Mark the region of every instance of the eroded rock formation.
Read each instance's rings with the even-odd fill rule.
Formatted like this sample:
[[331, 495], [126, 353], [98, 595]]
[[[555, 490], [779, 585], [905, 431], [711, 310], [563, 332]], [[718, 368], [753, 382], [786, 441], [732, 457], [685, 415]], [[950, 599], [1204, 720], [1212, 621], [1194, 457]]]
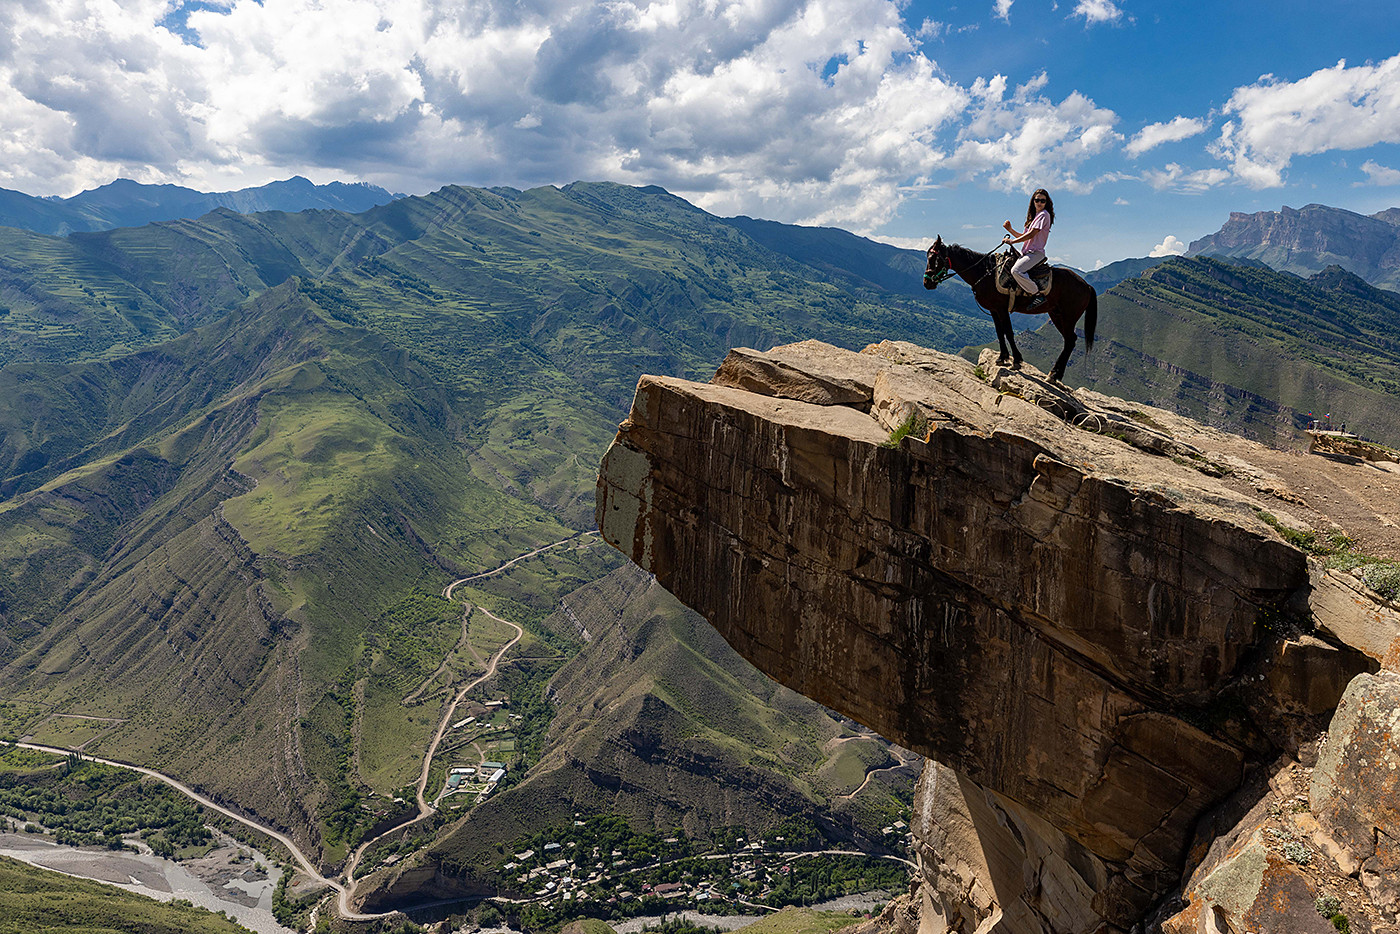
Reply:
[[[908, 345], [887, 342], [857, 353], [808, 341], [764, 353], [734, 350], [709, 384], [643, 376], [631, 412], [602, 463], [596, 513], [603, 536], [708, 619], [740, 653], [772, 677], [932, 758], [915, 801], [924, 883], [902, 916], [925, 932], [1123, 932], [1140, 924], [1203, 858], [1197, 822], [1237, 798], [1250, 773], [1308, 746], [1354, 674], [1376, 670], [1397, 643], [1393, 617], [1349, 611], [1352, 582], [1339, 578], [1315, 593], [1307, 555], [1282, 539], [1277, 528], [1307, 524], [1287, 513], [1288, 492], [1266, 472], [1201, 447], [1179, 421], [1105, 398]], [[1310, 598], [1330, 611], [1331, 626], [1313, 624]]]

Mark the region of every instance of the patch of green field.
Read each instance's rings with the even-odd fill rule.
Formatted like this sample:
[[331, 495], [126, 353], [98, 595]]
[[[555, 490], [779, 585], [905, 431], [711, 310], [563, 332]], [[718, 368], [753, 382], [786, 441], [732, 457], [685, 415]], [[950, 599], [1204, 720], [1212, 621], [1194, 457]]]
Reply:
[[423, 756], [440, 720], [441, 703], [432, 703], [406, 708], [401, 704], [402, 694], [391, 686], [372, 681], [365, 689], [365, 700], [360, 723], [361, 743], [359, 779], [376, 792], [386, 794], [417, 780], [421, 770]]
[[894, 763], [883, 746], [872, 739], [859, 739], [839, 743], [830, 758], [819, 770], [818, 775], [833, 794], [849, 794], [864, 782], [868, 771], [872, 768]]
[[473, 613], [469, 621], [468, 636], [471, 645], [484, 659], [488, 659], [504, 645], [516, 637], [516, 629], [486, 613], [478, 611]]
[[0, 934], [179, 934], [247, 934], [247, 929], [223, 916], [183, 901], [164, 903], [111, 886], [32, 867], [6, 857], [0, 857]]
[[64, 748], [79, 748], [90, 741], [107, 733], [118, 725], [116, 723], [55, 715], [52, 715], [34, 731], [32, 741], [38, 744]]
[[35, 773], [45, 769], [57, 769], [62, 765], [64, 760], [51, 754], [19, 748], [18, 746], [0, 745], [0, 773], [7, 772], [23, 774]]
[[17, 701], [0, 701], [0, 741], [12, 741], [29, 732], [47, 712], [36, 705]]
[[315, 392], [309, 396], [263, 403], [259, 433], [252, 438], [253, 446], [235, 461], [234, 468], [258, 481], [255, 490], [225, 502], [225, 515], [257, 551], [300, 556], [322, 545], [328, 532], [342, 522], [346, 507], [352, 503], [362, 487], [400, 467], [406, 458], [396, 442], [396, 433], [350, 399]]
[[789, 906], [754, 923], [737, 929], [746, 934], [829, 934], [860, 922], [847, 912], [821, 912], [799, 907]]

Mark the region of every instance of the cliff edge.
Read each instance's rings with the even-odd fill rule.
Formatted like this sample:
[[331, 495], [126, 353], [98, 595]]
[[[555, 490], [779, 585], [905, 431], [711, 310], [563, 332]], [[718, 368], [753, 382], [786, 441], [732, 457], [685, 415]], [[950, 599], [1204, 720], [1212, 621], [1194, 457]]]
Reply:
[[[1115, 932], [1162, 924], [1183, 933], [1245, 917], [1288, 885], [1314, 893], [1320, 884], [1291, 861], [1233, 886], [1212, 883], [1244, 865], [1230, 848], [1279, 815], [1259, 810], [1316, 761], [1316, 743], [1353, 678], [1369, 678], [1367, 717], [1382, 717], [1386, 665], [1400, 656], [1400, 616], [1351, 568], [1329, 568], [1304, 548], [1349, 547], [1311, 500], [1276, 472], [1278, 453], [1156, 410], [1049, 383], [1032, 370], [1017, 373], [890, 341], [857, 353], [810, 341], [768, 351], [733, 350], [709, 384], [652, 376], [640, 379], [632, 411], [601, 464], [596, 518], [605, 538], [706, 619], [759, 670], [932, 759], [917, 790], [914, 825], [922, 869], [911, 897], [882, 919], [884, 927], [935, 932]], [[1379, 884], [1366, 887], [1366, 860], [1376, 872], [1390, 864], [1376, 841], [1394, 815], [1385, 801], [1364, 815], [1318, 821], [1311, 851], [1352, 872], [1345, 898], [1359, 925], [1396, 907]], [[1387, 519], [1373, 514], [1360, 540], [1388, 545]], [[1327, 800], [1337, 809], [1346, 780], [1338, 767]], [[1248, 865], [1282, 852], [1271, 837]]]

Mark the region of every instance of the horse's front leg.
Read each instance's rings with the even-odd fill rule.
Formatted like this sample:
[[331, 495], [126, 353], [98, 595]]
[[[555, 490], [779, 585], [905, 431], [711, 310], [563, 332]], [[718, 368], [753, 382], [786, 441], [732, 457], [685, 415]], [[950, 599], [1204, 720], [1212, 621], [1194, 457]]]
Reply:
[[1007, 348], [1009, 346], [1011, 357], [1011, 369], [1018, 370], [1021, 368], [1023, 361], [1022, 355], [1014, 340], [1014, 332], [1008, 320], [1006, 330], [1006, 334], [1002, 352], [1003, 358], [1006, 356]]
[[[999, 366], [1006, 366], [1012, 362], [1011, 350], [1008, 346], [1008, 340], [1011, 336], [1011, 331], [1009, 323], [1009, 316], [994, 313], [993, 319], [1000, 350], [996, 363]], [[1014, 341], [1011, 348], [1014, 349]]]

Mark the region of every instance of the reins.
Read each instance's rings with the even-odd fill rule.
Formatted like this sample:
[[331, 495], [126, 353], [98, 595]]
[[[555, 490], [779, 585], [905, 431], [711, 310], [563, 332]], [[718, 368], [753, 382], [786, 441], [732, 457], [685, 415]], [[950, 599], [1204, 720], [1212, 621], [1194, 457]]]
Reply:
[[[951, 267], [951, 255], [945, 251], [943, 255], [943, 269], [939, 272], [925, 271], [924, 278], [925, 288], [931, 289], [957, 274]], [[995, 273], [996, 265], [993, 261], [981, 276], [970, 284], [973, 289], [989, 276]], [[981, 256], [984, 261], [989, 259], [1007, 244], [1000, 244]]]

